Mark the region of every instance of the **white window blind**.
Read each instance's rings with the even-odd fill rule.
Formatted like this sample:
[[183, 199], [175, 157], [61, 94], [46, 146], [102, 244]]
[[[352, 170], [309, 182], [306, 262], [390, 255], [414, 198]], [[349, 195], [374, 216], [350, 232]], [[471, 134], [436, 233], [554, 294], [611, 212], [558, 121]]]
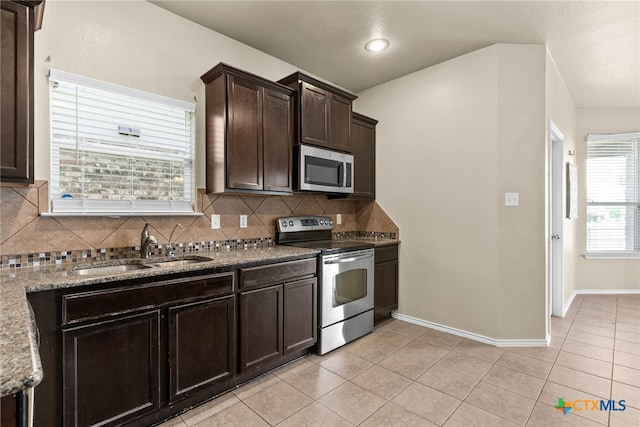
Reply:
[[194, 103], [180, 101], [51, 69], [50, 81], [51, 171], [50, 192], [51, 212], [55, 214], [103, 214], [108, 215], [145, 214], [181, 214], [193, 212], [194, 179], [193, 174], [194, 152]]
[[631, 254], [640, 252], [640, 132], [620, 134], [589, 134], [587, 140], [587, 253], [627, 253]]

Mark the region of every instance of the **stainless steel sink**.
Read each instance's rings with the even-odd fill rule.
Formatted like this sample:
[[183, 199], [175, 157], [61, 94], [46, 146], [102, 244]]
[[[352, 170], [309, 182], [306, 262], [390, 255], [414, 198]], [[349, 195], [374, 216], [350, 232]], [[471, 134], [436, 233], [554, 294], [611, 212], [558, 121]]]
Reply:
[[181, 267], [196, 263], [206, 262], [212, 260], [210, 258], [202, 257], [191, 257], [187, 258], [177, 259], [172, 259], [164, 261], [161, 261], [149, 264], [150, 265], [157, 267], [167, 268], [172, 267]]
[[88, 267], [71, 271], [71, 273], [79, 275], [103, 275], [118, 274], [136, 270], [151, 268], [153, 266], [146, 264], [120, 264], [122, 265], [104, 266]]

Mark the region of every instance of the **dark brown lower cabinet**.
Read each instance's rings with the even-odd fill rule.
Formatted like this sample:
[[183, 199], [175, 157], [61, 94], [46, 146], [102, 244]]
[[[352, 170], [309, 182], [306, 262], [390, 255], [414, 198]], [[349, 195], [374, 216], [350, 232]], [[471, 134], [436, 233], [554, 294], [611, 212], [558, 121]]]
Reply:
[[169, 308], [170, 399], [173, 401], [182, 397], [209, 384], [231, 377], [235, 371], [235, 318], [236, 316], [234, 295], [212, 300], [200, 301]]
[[242, 372], [262, 365], [283, 356], [283, 285], [279, 285], [251, 291], [240, 293], [240, 311], [241, 315], [240, 324], [240, 371]]
[[310, 347], [316, 343], [317, 339], [317, 282], [316, 278], [312, 278], [284, 284], [284, 317], [283, 321], [284, 333], [284, 352], [286, 353]]
[[159, 348], [160, 326], [160, 310], [154, 310], [109, 321], [103, 321], [63, 330], [64, 386], [64, 426], [90, 426], [106, 424], [135, 417], [158, 408], [160, 404], [160, 353]]
[[390, 317], [392, 311], [398, 308], [398, 274], [399, 270], [398, 255], [398, 245], [379, 247], [375, 249], [374, 284], [374, 321], [377, 323]]

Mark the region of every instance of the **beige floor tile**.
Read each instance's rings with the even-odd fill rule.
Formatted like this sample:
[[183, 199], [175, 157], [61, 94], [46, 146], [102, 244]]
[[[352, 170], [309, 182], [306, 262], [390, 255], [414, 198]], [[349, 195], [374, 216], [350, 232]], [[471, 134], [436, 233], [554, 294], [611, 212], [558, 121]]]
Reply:
[[241, 386], [237, 389], [233, 391], [233, 394], [241, 400], [243, 400], [258, 392], [275, 384], [282, 380], [271, 373], [267, 373]]
[[299, 411], [285, 420], [278, 424], [278, 427], [324, 427], [328, 426], [337, 427], [349, 427], [354, 425], [345, 419], [318, 403], [314, 402]]
[[613, 362], [613, 350], [585, 343], [573, 341], [572, 340], [566, 339], [562, 347], [562, 351], [564, 351], [599, 360], [607, 362]]
[[532, 399], [537, 399], [538, 396], [544, 384], [544, 380], [536, 377], [507, 368], [501, 366], [495, 365], [490, 370], [484, 377], [483, 381]]
[[613, 364], [595, 359], [582, 356], [572, 353], [561, 351], [556, 360], [556, 365], [563, 366], [605, 378], [610, 379], [612, 378]]
[[543, 379], [546, 379], [552, 367], [552, 363], [522, 355], [509, 350], [507, 350], [503, 355], [495, 364], [502, 366], [524, 373]]
[[384, 323], [382, 326], [378, 328], [381, 331], [391, 332], [399, 334], [404, 335], [412, 339], [417, 338], [425, 333], [429, 332], [431, 329], [415, 324], [394, 319]]
[[609, 399], [610, 394], [611, 380], [600, 377], [565, 367], [556, 365], [552, 369], [548, 379], [548, 381], [591, 394], [603, 399]]
[[424, 385], [414, 382], [391, 401], [392, 402], [426, 419], [435, 424], [442, 425], [459, 405], [461, 401]]
[[427, 361], [437, 362], [450, 351], [446, 349], [429, 344], [426, 342], [418, 339], [411, 342], [399, 350], [398, 353], [405, 354]]
[[559, 410], [551, 406], [538, 402], [535, 406], [529, 419], [526, 425], [528, 427], [600, 427], [603, 425], [584, 418], [571, 413], [571, 410], [566, 414]]
[[490, 363], [494, 363], [505, 353], [505, 349], [467, 339], [465, 339], [455, 347], [455, 351], [472, 357], [486, 361]]
[[351, 381], [365, 389], [389, 401], [408, 386], [412, 381], [405, 377], [379, 366], [374, 366], [355, 377]]
[[[482, 381], [478, 385], [465, 400], [465, 402], [498, 416], [509, 420], [519, 425], [524, 425], [530, 414], [536, 401], [495, 386]], [[497, 402], [508, 402], [508, 404], [497, 404]]]
[[358, 357], [344, 350], [340, 349], [324, 356], [320, 361], [316, 362], [321, 366], [344, 378], [349, 379], [354, 377], [372, 366], [372, 363], [364, 359]]
[[391, 402], [389, 402], [381, 408], [360, 425], [360, 427], [436, 427], [436, 425], [404, 408]]
[[485, 427], [489, 426], [494, 427], [514, 427], [519, 425], [505, 419], [476, 407], [463, 402], [449, 418], [443, 426], [444, 427]]
[[597, 335], [572, 329], [569, 332], [566, 337], [566, 340], [576, 341], [601, 347], [608, 349], [614, 349], [614, 339], [612, 338]]
[[631, 323], [618, 321], [617, 323], [616, 321], [616, 330], [621, 331], [625, 331], [629, 332], [640, 333], [640, 322], [633, 322]]
[[615, 339], [617, 340], [621, 340], [631, 342], [640, 345], [640, 333], [629, 331], [617, 330], [616, 332]]
[[290, 376], [285, 379], [286, 382], [313, 399], [317, 399], [343, 384], [347, 380], [342, 377], [318, 365], [311, 364], [311, 366]]
[[613, 381], [612, 384], [612, 390], [611, 399], [616, 401], [625, 400], [627, 406], [633, 407], [640, 410], [640, 388], [636, 387], [626, 384]]
[[240, 400], [232, 393], [227, 393], [193, 409], [181, 415], [183, 422], [190, 427], [240, 402]]
[[435, 360], [426, 360], [403, 353], [397, 352], [381, 361], [378, 365], [398, 374], [413, 380], [417, 379], [421, 375], [429, 368], [435, 364]]
[[243, 403], [240, 402], [204, 420], [196, 425], [198, 427], [217, 427], [221, 426], [230, 427], [266, 427], [270, 425]]
[[435, 365], [417, 379], [417, 381], [434, 389], [461, 400], [464, 400], [465, 398], [478, 383], [478, 379], [464, 375], [438, 365]]
[[186, 427], [186, 424], [182, 421], [180, 417], [179, 416], [164, 422], [163, 423], [158, 425], [157, 427]]
[[604, 337], [609, 338], [615, 338], [615, 330], [614, 323], [608, 324], [608, 323], [603, 326], [601, 322], [594, 322], [595, 324], [577, 321], [572, 324], [571, 331], [579, 331], [585, 333]]
[[618, 365], [614, 365], [613, 372], [613, 380], [619, 382], [623, 383], [637, 387], [640, 387], [640, 370], [629, 368], [625, 366]]
[[[566, 402], [572, 402], [578, 400], [600, 400], [601, 398], [590, 394], [548, 381], [547, 380], [538, 401], [551, 406], [557, 405], [560, 397]], [[608, 411], [603, 411], [581, 410], [586, 408], [580, 406], [580, 412], [574, 409], [569, 410], [575, 415], [606, 425], [608, 421]]]
[[622, 340], [616, 340], [615, 345], [615, 350], [621, 351], [627, 353], [633, 354], [639, 356], [640, 356], [640, 345], [639, 345], [635, 343]]
[[640, 356], [635, 355], [619, 351], [614, 351], [614, 364], [619, 365], [625, 366], [631, 368], [640, 370]]
[[609, 427], [636, 427], [640, 426], [640, 410], [632, 407], [628, 407], [623, 411], [611, 411], [610, 416]]
[[560, 349], [549, 347], [519, 347], [517, 348], [510, 348], [509, 351], [522, 355], [536, 359], [542, 360], [548, 362], [554, 362]]
[[270, 424], [274, 425], [284, 420], [312, 402], [313, 400], [306, 395], [285, 382], [280, 382], [255, 394], [242, 401], [257, 414]]
[[561, 349], [562, 346], [565, 340], [563, 339], [565, 338], [560, 338], [552, 335], [550, 338], [549, 348], [554, 349]]
[[552, 327], [551, 330], [551, 336], [560, 338], [565, 339], [569, 331], [569, 329], [567, 329], [559, 327]]
[[372, 363], [377, 363], [392, 354], [412, 341], [410, 337], [395, 333], [382, 331], [368, 336], [351, 343], [345, 347], [345, 351], [355, 355]]
[[358, 425], [387, 403], [386, 400], [359, 386], [350, 382], [347, 382], [321, 398], [318, 402], [344, 418], [353, 424]]
[[579, 310], [574, 319], [574, 320], [581, 321], [589, 320], [596, 321], [605, 321], [612, 322], [616, 320], [616, 316], [615, 313], [595, 312], [588, 310], [583, 311]]
[[559, 317], [553, 316], [551, 318], [551, 328], [552, 330], [557, 327], [565, 329], [570, 329], [573, 323], [572, 321]]
[[464, 340], [464, 338], [455, 335], [440, 331], [436, 330], [431, 330], [431, 332], [422, 335], [419, 339], [433, 345], [451, 350]]
[[315, 364], [311, 362], [306, 358], [300, 358], [293, 361], [270, 372], [283, 380], [301, 371], [306, 369], [311, 366], [314, 366]]
[[594, 319], [590, 318], [580, 318], [573, 321], [572, 328], [586, 332], [589, 332], [589, 328], [601, 328], [614, 330], [614, 334], [617, 322], [614, 320]]
[[439, 366], [480, 380], [491, 368], [493, 364], [463, 354], [452, 351], [441, 359], [437, 364]]

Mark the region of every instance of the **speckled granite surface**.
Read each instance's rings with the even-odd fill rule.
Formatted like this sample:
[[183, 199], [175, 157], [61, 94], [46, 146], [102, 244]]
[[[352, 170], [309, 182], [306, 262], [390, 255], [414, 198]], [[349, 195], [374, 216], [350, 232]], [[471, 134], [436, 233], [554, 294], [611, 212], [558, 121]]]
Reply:
[[[37, 349], [36, 334], [32, 324], [32, 319], [26, 297], [26, 293], [55, 289], [75, 287], [107, 282], [115, 280], [154, 276], [167, 273], [168, 268], [160, 267], [130, 271], [125, 273], [97, 276], [82, 276], [71, 271], [79, 266], [65, 267], [46, 266], [0, 271], [0, 396], [10, 395], [37, 385], [42, 380], [43, 374], [39, 355]], [[287, 261], [316, 255], [318, 251], [309, 249], [280, 246], [272, 246], [264, 248], [226, 251], [199, 252], [194, 255], [210, 258], [210, 261], [170, 268], [172, 273], [202, 269], [236, 266], [255, 263]], [[131, 263], [132, 259], [109, 262], [109, 265]], [[150, 263], [161, 259], [145, 260]]]

